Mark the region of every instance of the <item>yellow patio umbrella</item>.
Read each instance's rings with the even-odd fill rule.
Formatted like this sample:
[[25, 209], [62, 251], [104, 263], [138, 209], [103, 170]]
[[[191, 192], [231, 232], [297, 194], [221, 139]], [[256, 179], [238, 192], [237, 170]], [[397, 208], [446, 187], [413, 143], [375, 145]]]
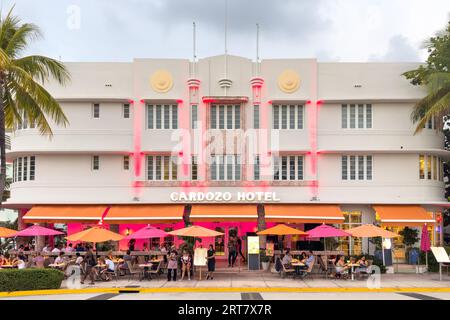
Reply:
[[[346, 232], [350, 233], [353, 237], [368, 238], [378, 237], [387, 238], [392, 238], [400, 236], [397, 234], [376, 226], [371, 224], [366, 224], [350, 229], [346, 230]], [[385, 255], [384, 248], [382, 248], [383, 265], [384, 263], [385, 265]]]
[[398, 237], [399, 235], [397, 234], [376, 226], [371, 224], [366, 224], [350, 229], [346, 230], [346, 232], [350, 233], [353, 237], [370, 238], [374, 237], [391, 238]]
[[284, 224], [279, 224], [271, 228], [261, 231], [257, 232], [258, 235], [292, 235], [307, 236], [308, 234], [302, 231], [288, 226]]
[[194, 226], [187, 227], [182, 229], [176, 230], [169, 232], [168, 233], [172, 235], [179, 236], [196, 237], [200, 238], [205, 237], [213, 237], [223, 235], [224, 233], [209, 229], [199, 226], [194, 225]]
[[4, 227], [0, 227], [0, 238], [3, 238], [14, 237], [14, 235], [19, 231], [10, 229]]
[[108, 230], [98, 226], [96, 226], [89, 229], [70, 235], [66, 238], [70, 241], [77, 241], [92, 242], [96, 243], [108, 241], [118, 241], [123, 239], [124, 237], [121, 235]]

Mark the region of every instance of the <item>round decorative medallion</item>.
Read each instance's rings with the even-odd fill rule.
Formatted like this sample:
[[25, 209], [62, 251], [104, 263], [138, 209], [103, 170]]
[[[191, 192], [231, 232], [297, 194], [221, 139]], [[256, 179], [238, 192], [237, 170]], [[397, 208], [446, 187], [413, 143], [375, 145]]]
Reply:
[[173, 85], [173, 79], [171, 73], [165, 70], [158, 70], [152, 74], [150, 81], [150, 84], [152, 88], [155, 92], [164, 93], [170, 91]]
[[293, 92], [297, 91], [300, 85], [300, 79], [299, 74], [292, 70], [284, 70], [278, 77], [278, 85], [281, 91], [282, 91], [286, 93], [293, 93]]

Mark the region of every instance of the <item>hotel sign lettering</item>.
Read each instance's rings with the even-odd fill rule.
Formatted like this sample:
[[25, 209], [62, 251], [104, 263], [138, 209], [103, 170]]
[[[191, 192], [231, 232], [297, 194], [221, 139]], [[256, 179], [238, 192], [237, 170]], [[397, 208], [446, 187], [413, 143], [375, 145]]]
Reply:
[[228, 192], [172, 192], [170, 195], [170, 200], [174, 202], [232, 202], [277, 202], [281, 201], [275, 192], [238, 192], [234, 193]]

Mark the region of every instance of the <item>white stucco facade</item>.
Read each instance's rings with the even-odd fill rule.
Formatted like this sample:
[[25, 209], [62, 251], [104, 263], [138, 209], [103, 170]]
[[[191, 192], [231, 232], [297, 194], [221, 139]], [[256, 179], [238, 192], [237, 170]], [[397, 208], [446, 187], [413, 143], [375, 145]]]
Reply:
[[[259, 65], [246, 58], [229, 56], [225, 75], [224, 55], [199, 60], [195, 65], [187, 59], [137, 59], [128, 63], [66, 63], [73, 80], [65, 88], [50, 82], [45, 85], [61, 105], [69, 121], [67, 127], [53, 126], [53, 137], [41, 136], [37, 129], [17, 129], [11, 136], [11, 149], [8, 153], [8, 160], [13, 161], [20, 157], [35, 157], [35, 180], [15, 181], [11, 187], [11, 196], [6, 205], [18, 208], [28, 208], [35, 204], [80, 204], [171, 203], [170, 194], [174, 192], [207, 190], [212, 191], [268, 190], [276, 193], [281, 203], [396, 204], [435, 204], [444, 202], [444, 184], [438, 173], [435, 179], [420, 178], [419, 156], [436, 158], [438, 171], [439, 161], [448, 157], [448, 152], [443, 149], [443, 135], [433, 129], [425, 129], [415, 136], [410, 116], [415, 102], [426, 94], [423, 89], [411, 85], [400, 75], [405, 71], [416, 68], [417, 64], [399, 63], [320, 63], [313, 59], [283, 59], [263, 60]], [[270, 133], [268, 157], [296, 155], [303, 158], [303, 179], [292, 181], [273, 181], [273, 173], [254, 182], [253, 164], [241, 164], [241, 178], [236, 181], [211, 181], [208, 165], [202, 173], [199, 166], [199, 181], [192, 182], [190, 156], [194, 154], [193, 139], [182, 142], [185, 132], [193, 133], [191, 106], [198, 106], [198, 121], [204, 121], [203, 131], [210, 129], [211, 117], [210, 110], [211, 104], [240, 104], [240, 122], [243, 132], [254, 128], [254, 104], [259, 105], [260, 129], [267, 129]], [[148, 181], [146, 155], [170, 155], [181, 158], [175, 181]], [[177, 105], [177, 129], [148, 129], [146, 104]], [[273, 109], [275, 105], [301, 105], [303, 109], [302, 129], [273, 129]], [[370, 156], [372, 163], [371, 179], [343, 180], [342, 157]], [[366, 128], [342, 128], [343, 105], [371, 105], [371, 127]], [[159, 69], [169, 73], [172, 84], [167, 92], [158, 92], [151, 84], [151, 78]], [[287, 70], [298, 76], [299, 86], [293, 93], [279, 85], [280, 75]], [[263, 79], [260, 101], [256, 101], [250, 80], [257, 75]], [[199, 80], [197, 96], [193, 96], [187, 82], [191, 77]], [[136, 142], [142, 155], [140, 173], [135, 170]], [[100, 116], [94, 119], [92, 110], [94, 102], [100, 104]], [[99, 156], [100, 165], [98, 170], [91, 169], [93, 155]], [[123, 117], [123, 105], [130, 102], [130, 118]], [[244, 144], [243, 151], [230, 152], [244, 157], [250, 146]], [[130, 168], [125, 170], [123, 164], [125, 155], [130, 155]], [[220, 86], [220, 80], [226, 77], [232, 84], [226, 88]], [[136, 198], [136, 182], [142, 183]], [[317, 151], [317, 160], [310, 159]], [[235, 130], [224, 130], [228, 134]]]

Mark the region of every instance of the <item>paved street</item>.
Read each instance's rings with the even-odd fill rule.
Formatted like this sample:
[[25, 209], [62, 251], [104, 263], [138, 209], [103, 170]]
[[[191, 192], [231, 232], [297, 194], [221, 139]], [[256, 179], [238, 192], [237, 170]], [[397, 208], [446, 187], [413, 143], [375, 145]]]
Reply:
[[120, 294], [114, 293], [71, 294], [55, 295], [27, 296], [1, 299], [10, 300], [45, 300], [49, 299], [54, 300], [223, 300], [304, 300], [398, 300], [450, 300], [450, 292], [442, 293], [431, 292], [421, 293], [410, 293], [406, 292], [398, 293], [374, 293], [366, 292], [338, 293], [334, 292], [312, 293], [295, 293], [277, 292], [247, 293], [231, 292], [211, 293], [211, 292], [197, 293], [185, 292], [181, 293], [124, 293]]

